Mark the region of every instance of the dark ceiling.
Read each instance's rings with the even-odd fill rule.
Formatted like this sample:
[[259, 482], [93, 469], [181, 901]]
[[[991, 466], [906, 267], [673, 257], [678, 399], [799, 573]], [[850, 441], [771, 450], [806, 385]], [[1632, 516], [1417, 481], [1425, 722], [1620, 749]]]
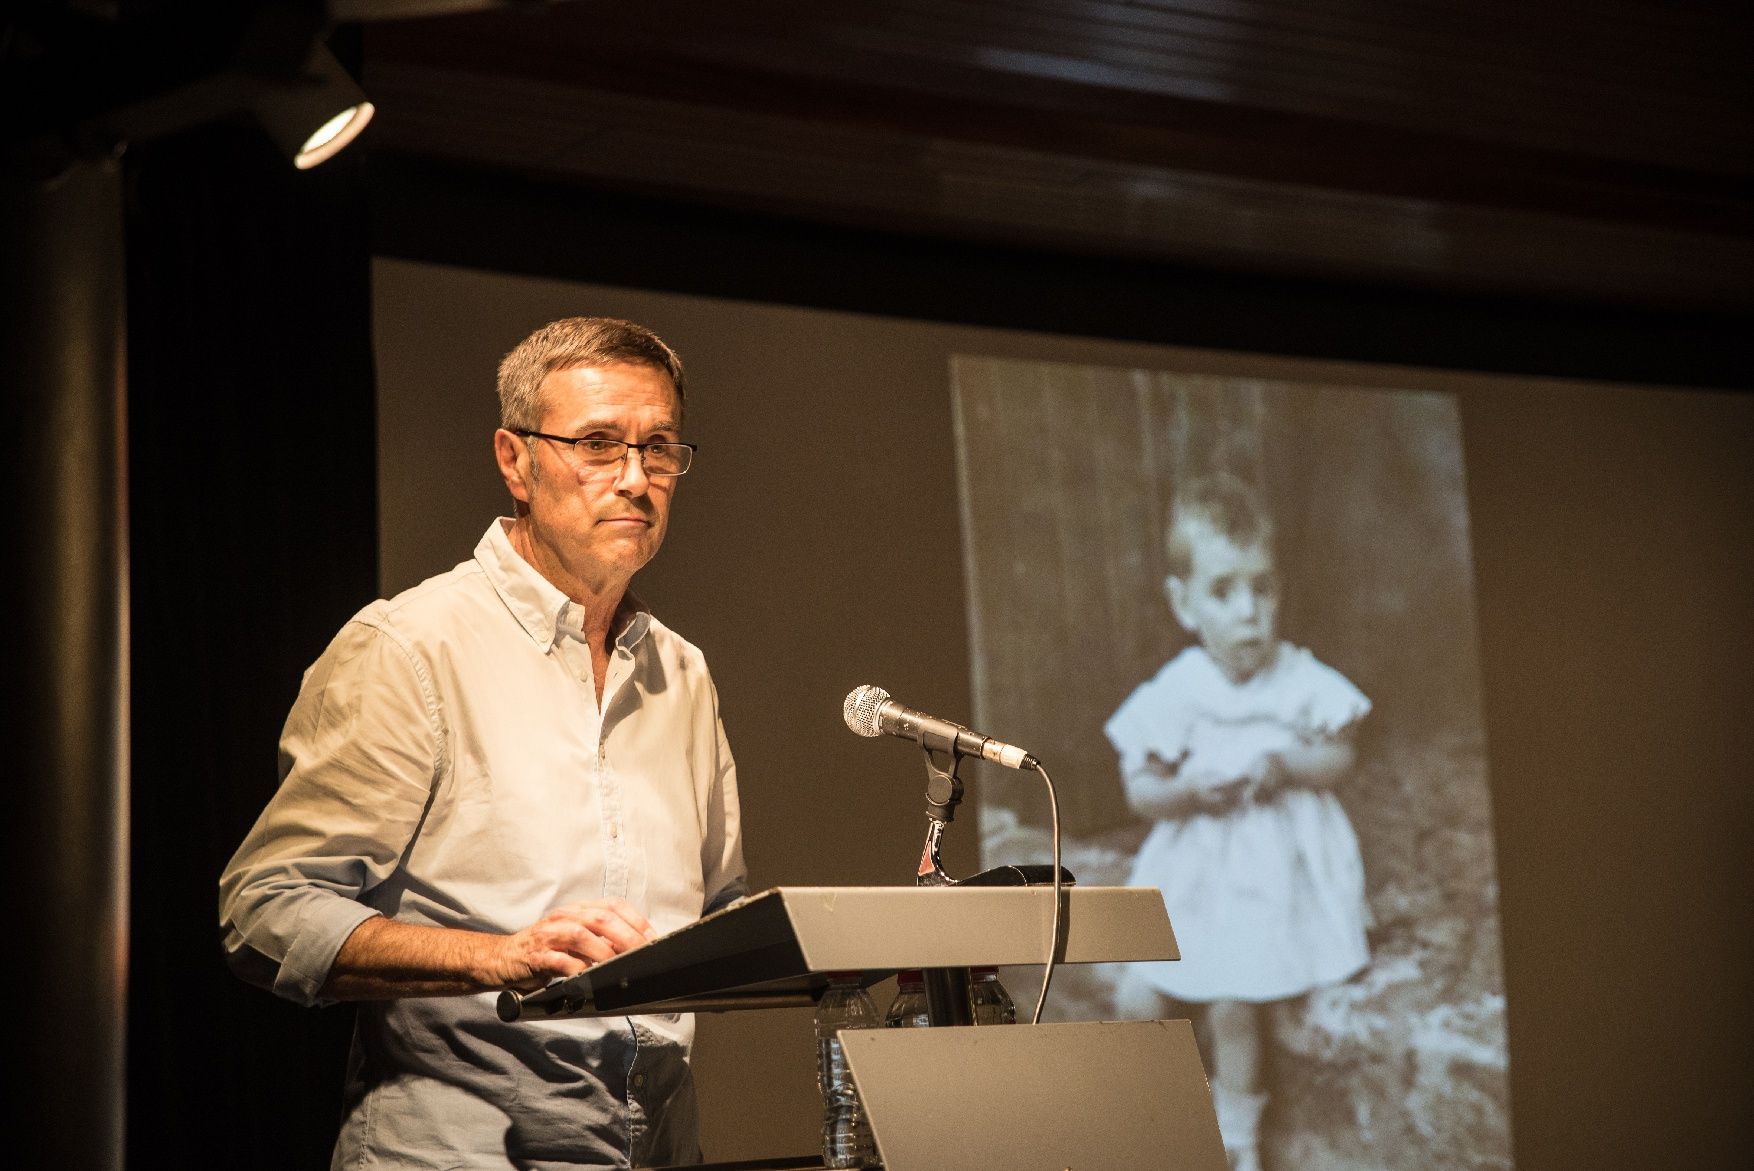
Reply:
[[368, 135], [371, 150], [467, 164], [570, 184], [926, 236], [1267, 274], [1658, 309], [1743, 313], [1754, 307], [1754, 5], [1681, 0], [767, 0], [759, 5], [656, 0], [624, 5], [574, 0], [364, 23], [363, 83], [380, 112]]

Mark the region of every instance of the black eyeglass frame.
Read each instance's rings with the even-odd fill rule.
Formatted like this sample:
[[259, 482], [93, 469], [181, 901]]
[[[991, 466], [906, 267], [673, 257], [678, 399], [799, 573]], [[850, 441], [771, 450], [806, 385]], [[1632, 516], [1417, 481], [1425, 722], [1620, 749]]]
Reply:
[[[698, 444], [679, 441], [654, 441], [642, 443], [632, 443], [600, 436], [564, 436], [523, 429], [511, 429], [512, 433], [522, 437], [543, 439], [571, 447], [587, 441], [621, 444], [624, 449], [621, 458], [600, 465], [606, 468], [625, 462], [627, 451], [638, 451], [642, 470], [649, 476], [670, 477], [685, 475], [692, 466], [692, 459], [698, 451]], [[687, 464], [677, 472], [654, 471], [647, 466], [645, 451], [654, 447], [679, 447], [687, 449], [689, 453]]]

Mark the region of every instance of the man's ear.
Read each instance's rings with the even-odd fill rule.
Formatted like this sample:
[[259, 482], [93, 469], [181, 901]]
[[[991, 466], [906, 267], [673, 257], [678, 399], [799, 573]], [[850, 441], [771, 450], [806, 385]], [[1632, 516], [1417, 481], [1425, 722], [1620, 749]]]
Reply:
[[1186, 581], [1172, 573], [1164, 580], [1165, 596], [1174, 615], [1180, 625], [1190, 634], [1196, 633], [1193, 621], [1189, 613]]
[[533, 470], [528, 463], [533, 457], [529, 446], [518, 436], [504, 428], [496, 429], [493, 437], [495, 460], [506, 487], [516, 501], [527, 504], [530, 498], [530, 484], [533, 479]]

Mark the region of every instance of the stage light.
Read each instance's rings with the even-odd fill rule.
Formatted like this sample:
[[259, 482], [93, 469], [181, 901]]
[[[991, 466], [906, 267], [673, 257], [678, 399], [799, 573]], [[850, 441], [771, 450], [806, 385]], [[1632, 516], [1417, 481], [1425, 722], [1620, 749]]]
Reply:
[[294, 165], [300, 169], [305, 169], [327, 160], [350, 142], [371, 119], [374, 109], [370, 102], [362, 102], [339, 112], [313, 134], [294, 158]]
[[170, 79], [156, 79], [140, 63], [158, 44], [196, 39], [199, 32], [176, 25], [141, 40], [140, 47], [112, 43], [109, 57], [133, 85], [119, 88], [115, 100], [60, 128], [47, 121], [26, 144], [46, 159], [45, 168], [69, 165], [82, 158], [115, 154], [204, 124], [243, 121], [259, 128], [282, 156], [302, 171], [324, 162], [348, 146], [374, 117], [374, 106], [324, 42], [329, 29], [312, 13], [285, 3], [267, 3], [253, 13], [231, 46], [211, 52], [212, 60], [193, 68], [184, 60]]
[[370, 122], [375, 109], [326, 46], [313, 42], [302, 68], [283, 83], [265, 87], [255, 93], [249, 103], [252, 114], [278, 148], [301, 170], [323, 163], [346, 147]]

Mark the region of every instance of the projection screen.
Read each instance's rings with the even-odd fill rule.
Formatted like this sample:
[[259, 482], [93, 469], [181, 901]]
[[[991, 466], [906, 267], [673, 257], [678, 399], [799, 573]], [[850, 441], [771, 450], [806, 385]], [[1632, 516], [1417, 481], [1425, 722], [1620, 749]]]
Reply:
[[[1022, 745], [1049, 763], [1060, 789], [1066, 863], [1082, 884], [1126, 883], [1157, 820], [1132, 809], [1106, 724], [1134, 690], [1195, 643], [1166, 598], [1166, 508], [1193, 472], [1222, 469], [1249, 483], [1270, 515], [1278, 591], [1276, 637], [1307, 651], [1369, 701], [1350, 736], [1354, 762], [1329, 788], [1358, 844], [1367, 960], [1341, 979], [1264, 1003], [1262, 1146], [1279, 1165], [1342, 1169], [1509, 1168], [1511, 1159], [1504, 983], [1459, 396], [1499, 380], [956, 326], [379, 260], [374, 269], [379, 379], [381, 588], [391, 594], [464, 559], [490, 517], [508, 509], [490, 455], [495, 364], [523, 335], [558, 315], [601, 314], [639, 319], [674, 343], [690, 367], [687, 435], [702, 451], [680, 494], [668, 546], [640, 577], [640, 594], [709, 656], [739, 767], [751, 885], [910, 882], [920, 850], [922, 778], [907, 744], [856, 740], [840, 725], [840, 700], [858, 684], [882, 684], [901, 701]], [[698, 1067], [709, 1160], [811, 1151], [818, 1122], [807, 1015], [787, 1010], [702, 1019]], [[954, 869], [1047, 859], [1045, 803], [1029, 775], [971, 770], [965, 813], [948, 831], [946, 861]], [[1101, 964], [1058, 971], [1046, 1019], [1113, 1019], [1134, 1007], [1116, 997], [1128, 973]], [[1032, 1006], [1040, 967], [1004, 971], [1019, 1005]], [[1160, 1010], [1201, 1018], [1203, 1003], [1170, 1000]], [[1184, 939], [1183, 947], [1224, 947], [1222, 935]]]

